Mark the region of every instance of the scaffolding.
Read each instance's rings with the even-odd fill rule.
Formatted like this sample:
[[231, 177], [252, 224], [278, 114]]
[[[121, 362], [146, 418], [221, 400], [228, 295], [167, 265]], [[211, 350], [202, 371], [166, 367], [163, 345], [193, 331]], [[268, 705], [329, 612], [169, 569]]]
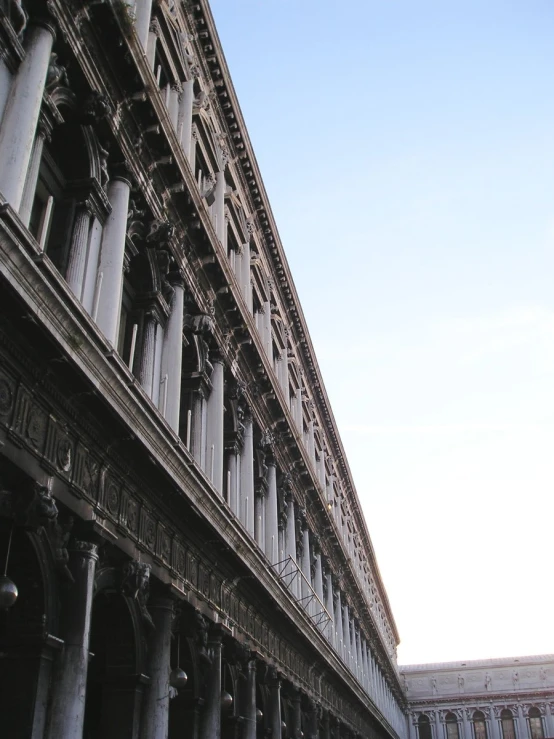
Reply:
[[289, 590], [293, 598], [304, 611], [317, 627], [323, 628], [334, 620], [315, 591], [310, 582], [293, 557], [289, 555], [288, 557], [268, 567]]

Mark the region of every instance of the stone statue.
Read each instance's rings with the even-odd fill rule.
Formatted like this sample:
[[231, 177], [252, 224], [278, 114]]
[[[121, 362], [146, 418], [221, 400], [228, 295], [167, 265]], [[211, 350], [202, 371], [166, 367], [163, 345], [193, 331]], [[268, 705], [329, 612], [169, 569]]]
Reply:
[[460, 673], [458, 676], [458, 686], [461, 692], [462, 691], [463, 691], [465, 682], [463, 677]]
[[489, 673], [487, 672], [485, 675], [485, 690], [488, 691], [490, 690], [491, 686], [491, 677]]
[[150, 566], [144, 563], [133, 561], [129, 561], [124, 564], [122, 571], [121, 589], [124, 594], [132, 598], [137, 602], [143, 622], [148, 629], [154, 630], [155, 626], [147, 607], [147, 602], [149, 594], [149, 588]]
[[437, 694], [437, 681], [435, 677], [432, 677], [431, 682], [432, 690], [433, 694]]

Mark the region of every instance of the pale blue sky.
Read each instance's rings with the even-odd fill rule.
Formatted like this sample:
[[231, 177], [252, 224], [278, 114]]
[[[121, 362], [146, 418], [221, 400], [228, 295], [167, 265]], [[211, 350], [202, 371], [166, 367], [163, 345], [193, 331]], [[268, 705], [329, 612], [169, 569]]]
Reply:
[[402, 639], [398, 660], [412, 662], [554, 652], [554, 635], [551, 627], [554, 458], [554, 4], [553, 0], [301, 0], [211, 0], [212, 9], [353, 472]]

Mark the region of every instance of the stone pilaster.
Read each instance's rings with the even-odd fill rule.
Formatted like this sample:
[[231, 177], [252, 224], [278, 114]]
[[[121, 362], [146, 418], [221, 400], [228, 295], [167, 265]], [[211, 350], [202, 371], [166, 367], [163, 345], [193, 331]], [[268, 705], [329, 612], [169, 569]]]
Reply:
[[212, 389], [208, 399], [207, 418], [206, 472], [218, 494], [223, 495], [223, 470], [224, 448], [224, 366], [222, 357], [216, 356], [213, 360], [213, 369], [211, 377]]
[[86, 202], [78, 206], [74, 222], [66, 278], [67, 283], [77, 299], [82, 299], [84, 281], [88, 249], [89, 237], [91, 215]]

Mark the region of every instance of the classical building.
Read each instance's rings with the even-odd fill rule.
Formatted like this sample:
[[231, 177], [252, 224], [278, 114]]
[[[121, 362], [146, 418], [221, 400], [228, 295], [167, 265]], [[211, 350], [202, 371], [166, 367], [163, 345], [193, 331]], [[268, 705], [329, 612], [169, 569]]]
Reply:
[[406, 735], [405, 700], [396, 665], [397, 632], [302, 312], [207, 1], [158, 0], [2, 0], [0, 23], [0, 566], [0, 732], [2, 737], [64, 739], [185, 739], [322, 737], [398, 739]]
[[472, 661], [404, 666], [399, 668], [409, 705], [409, 739], [543, 739], [554, 736], [554, 655], [543, 656], [478, 660]]
[[[1, 0], [0, 5], [0, 575], [0, 734], [7, 739], [355, 739], [408, 739], [415, 726], [423, 739], [471, 739], [470, 724], [477, 739], [501, 739], [483, 700], [420, 693], [416, 668], [406, 668], [402, 679], [396, 663], [397, 631], [291, 275], [220, 45], [207, 0]], [[502, 689], [498, 698], [512, 713], [516, 738], [505, 729], [502, 739], [522, 739], [526, 720], [533, 739], [541, 739], [535, 719], [551, 722], [545, 691], [521, 696], [522, 719]], [[454, 735], [445, 707], [458, 718]]]

